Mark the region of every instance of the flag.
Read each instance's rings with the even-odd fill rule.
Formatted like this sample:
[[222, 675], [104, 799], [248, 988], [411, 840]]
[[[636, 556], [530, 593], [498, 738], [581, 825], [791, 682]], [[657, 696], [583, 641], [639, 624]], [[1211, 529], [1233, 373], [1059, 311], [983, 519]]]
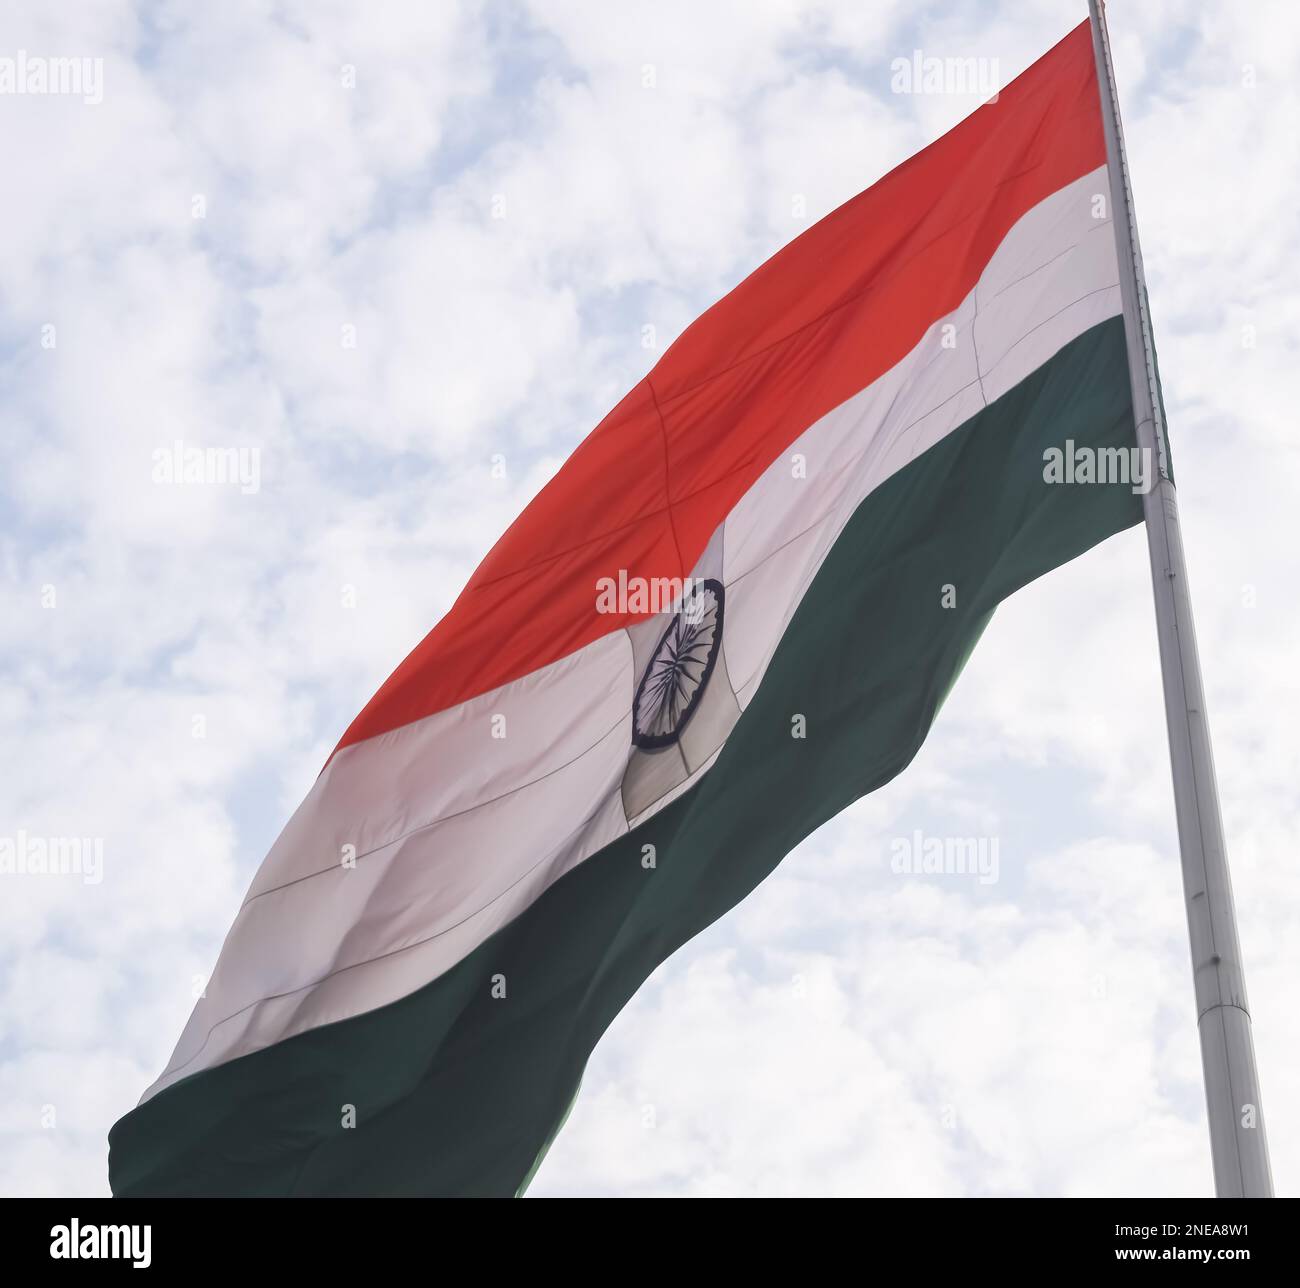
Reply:
[[1128, 373], [1098, 86], [1086, 22], [960, 125], [799, 236], [698, 319], [594, 430], [486, 557], [450, 610], [360, 712], [259, 870], [167, 1068], [110, 1134], [110, 1179], [116, 1194], [514, 1194], [522, 1191], [566, 1116], [595, 1043], [642, 983], [674, 950], [736, 905], [813, 829], [906, 767], [999, 600], [1141, 518]]

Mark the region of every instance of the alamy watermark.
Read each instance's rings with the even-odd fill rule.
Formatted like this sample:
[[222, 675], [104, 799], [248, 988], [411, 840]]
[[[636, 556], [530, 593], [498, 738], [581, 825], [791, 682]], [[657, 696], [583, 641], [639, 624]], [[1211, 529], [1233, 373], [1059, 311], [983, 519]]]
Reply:
[[100, 837], [34, 836], [21, 829], [12, 836], [0, 836], [0, 876], [58, 876], [79, 875], [85, 885], [99, 885], [103, 878], [104, 840]]
[[602, 577], [596, 580], [596, 612], [603, 614], [634, 615], [657, 614], [680, 610], [688, 621], [697, 621], [705, 610], [706, 602], [702, 594], [705, 579], [693, 577], [669, 577], [649, 578], [631, 575], [624, 569], [620, 569], [616, 577]]
[[29, 55], [25, 49], [19, 49], [14, 56], [0, 56], [0, 95], [56, 95], [81, 97], [86, 105], [100, 105], [103, 100], [103, 59], [98, 57], [52, 57]]
[[998, 59], [981, 57], [947, 57], [927, 56], [921, 49], [914, 49], [910, 57], [895, 58], [891, 64], [891, 91], [896, 94], [975, 95], [990, 102], [996, 102], [999, 94], [1000, 78]]
[[151, 1224], [83, 1224], [75, 1216], [68, 1223], [51, 1226], [50, 1258], [58, 1260], [94, 1259], [127, 1260], [136, 1268], [148, 1268], [151, 1264]]
[[897, 875], [933, 875], [974, 877], [983, 885], [996, 883], [999, 876], [999, 845], [997, 836], [960, 837], [950, 836], [926, 836], [918, 828], [911, 836], [895, 837], [891, 843], [890, 869]]
[[1077, 445], [1073, 439], [1066, 439], [1064, 446], [1044, 449], [1043, 480], [1050, 484], [1117, 484], [1130, 486], [1132, 493], [1142, 495], [1150, 491], [1154, 482], [1149, 449], [1140, 447], [1123, 447], [1095, 448]]
[[177, 438], [170, 447], [159, 447], [152, 452], [153, 467], [151, 476], [154, 483], [167, 485], [238, 484], [242, 493], [246, 495], [257, 493], [260, 488], [260, 448], [254, 446], [224, 447], [197, 447]]

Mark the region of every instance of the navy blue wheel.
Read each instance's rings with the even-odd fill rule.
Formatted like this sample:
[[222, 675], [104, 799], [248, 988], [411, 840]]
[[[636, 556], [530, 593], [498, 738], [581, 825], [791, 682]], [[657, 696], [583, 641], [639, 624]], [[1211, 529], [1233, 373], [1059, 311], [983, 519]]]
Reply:
[[697, 709], [713, 671], [721, 644], [724, 606], [724, 588], [718, 580], [708, 579], [695, 582], [693, 592], [687, 595], [662, 636], [639, 683], [633, 706], [633, 744], [644, 750], [660, 750], [676, 743]]

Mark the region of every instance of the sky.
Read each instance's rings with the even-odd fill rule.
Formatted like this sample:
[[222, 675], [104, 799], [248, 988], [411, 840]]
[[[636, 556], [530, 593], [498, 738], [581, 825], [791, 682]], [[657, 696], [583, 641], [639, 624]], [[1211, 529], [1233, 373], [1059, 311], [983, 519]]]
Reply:
[[[254, 871], [353, 715], [450, 603], [495, 538], [683, 327], [784, 243], [975, 109], [978, 94], [893, 92], [895, 59], [977, 56], [1005, 83], [1087, 16], [1084, 0], [750, 0], [128, 3], [0, 2], [0, 407], [0, 837], [86, 838], [80, 874], [0, 874], [0, 1193], [106, 1194], [106, 1133], [164, 1066]], [[1135, 528], [1019, 593], [999, 609], [913, 765], [805, 841], [756, 893], [661, 967], [597, 1046], [571, 1117], [531, 1185], [533, 1195], [1197, 1195], [1212, 1185], [1145, 542]], [[1300, 13], [1290, 1], [1113, 0], [1110, 24], [1177, 478], [1276, 1186], [1300, 1194], [1300, 863], [1300, 602], [1296, 593], [1300, 292]], [[996, 848], [997, 878], [895, 873], [893, 845], [918, 833]], [[86, 58], [75, 93], [5, 92], [2, 61]], [[189, 484], [167, 475], [178, 446], [231, 449], [243, 473]]]

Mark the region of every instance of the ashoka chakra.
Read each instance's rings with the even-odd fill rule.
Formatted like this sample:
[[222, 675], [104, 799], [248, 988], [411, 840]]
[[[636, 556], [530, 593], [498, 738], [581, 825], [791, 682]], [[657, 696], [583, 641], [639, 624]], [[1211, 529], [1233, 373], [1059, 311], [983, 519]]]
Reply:
[[717, 579], [696, 580], [692, 593], [687, 595], [659, 641], [637, 689], [633, 709], [633, 744], [645, 750], [658, 750], [675, 743], [697, 709], [715, 665], [722, 638], [724, 589]]

